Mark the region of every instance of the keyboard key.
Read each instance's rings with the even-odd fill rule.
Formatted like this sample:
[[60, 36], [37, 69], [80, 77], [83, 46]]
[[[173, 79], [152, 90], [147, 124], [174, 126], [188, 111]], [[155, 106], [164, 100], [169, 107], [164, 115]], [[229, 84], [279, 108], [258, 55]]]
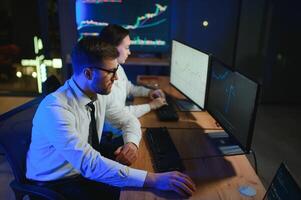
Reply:
[[172, 99], [171, 97], [167, 95], [166, 98], [167, 103], [168, 105], [163, 106], [155, 111], [158, 117], [161, 121], [178, 121], [179, 118], [176, 110], [173, 105]]
[[171, 138], [167, 129], [165, 128], [148, 128], [146, 131], [146, 139], [148, 144], [150, 148], [154, 163], [154, 167], [157, 173], [158, 172], [164, 172], [177, 170], [178, 171], [183, 171], [184, 167], [181, 160], [178, 152]]

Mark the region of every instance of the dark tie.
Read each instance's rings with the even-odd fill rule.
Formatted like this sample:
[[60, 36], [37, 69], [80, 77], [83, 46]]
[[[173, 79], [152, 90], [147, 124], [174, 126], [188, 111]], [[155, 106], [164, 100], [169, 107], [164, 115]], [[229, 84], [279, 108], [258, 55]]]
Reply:
[[90, 116], [91, 114], [91, 121], [89, 126], [89, 130], [88, 143], [91, 144], [94, 149], [97, 150], [99, 149], [99, 138], [98, 138], [96, 122], [95, 115], [95, 105], [94, 107], [93, 102], [89, 102], [91, 103], [87, 104], [91, 109]]

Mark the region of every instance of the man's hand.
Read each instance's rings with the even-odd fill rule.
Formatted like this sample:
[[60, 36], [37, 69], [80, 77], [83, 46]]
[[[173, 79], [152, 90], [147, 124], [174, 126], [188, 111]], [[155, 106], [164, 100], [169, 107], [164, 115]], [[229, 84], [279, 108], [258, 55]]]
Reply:
[[163, 105], [167, 105], [166, 100], [163, 98], [159, 97], [159, 98], [154, 99], [148, 104], [150, 104], [150, 108], [153, 110], [157, 109], [163, 106]]
[[144, 187], [148, 187], [155, 188], [160, 190], [169, 191], [174, 191], [183, 197], [186, 198], [190, 197], [196, 190], [196, 187], [190, 177], [182, 173], [175, 171], [171, 172], [161, 173], [151, 173], [149, 172], [146, 177], [144, 184]]
[[155, 99], [161, 97], [161, 98], [165, 98], [165, 96], [164, 92], [160, 89], [155, 89], [157, 90], [151, 90], [149, 93], [150, 100], [151, 99]]
[[116, 161], [125, 165], [129, 165], [128, 166], [134, 163], [136, 160], [138, 156], [138, 147], [133, 143], [127, 143], [124, 145], [119, 147], [114, 153], [114, 154], [116, 157]]

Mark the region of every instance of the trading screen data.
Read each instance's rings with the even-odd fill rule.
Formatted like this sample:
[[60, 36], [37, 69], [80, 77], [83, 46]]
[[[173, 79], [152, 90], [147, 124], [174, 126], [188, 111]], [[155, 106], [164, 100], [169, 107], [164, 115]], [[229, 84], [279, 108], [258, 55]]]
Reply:
[[254, 82], [237, 72], [233, 72], [227, 68], [221, 63], [214, 59], [213, 58], [211, 66], [211, 70], [210, 84], [209, 88], [207, 109], [211, 114], [220, 124], [225, 130], [228, 133], [235, 137], [235, 138], [241, 145], [246, 151], [249, 151], [251, 143], [253, 127], [254, 123], [255, 116], [256, 101], [258, 85]]
[[79, 38], [88, 35], [97, 36], [102, 29], [109, 24], [117, 24], [122, 26], [130, 31], [131, 41], [131, 50], [139, 52], [169, 52], [170, 30], [170, 11], [169, 0], [145, 0], [141, 1], [133, 0], [76, 0], [76, 17], [77, 27]]
[[196, 104], [203, 109], [205, 102], [207, 81], [208, 71], [209, 55], [181, 43], [177, 41], [173, 40], [172, 43], [171, 68], [170, 79], [171, 84], [179, 90], [186, 96]]

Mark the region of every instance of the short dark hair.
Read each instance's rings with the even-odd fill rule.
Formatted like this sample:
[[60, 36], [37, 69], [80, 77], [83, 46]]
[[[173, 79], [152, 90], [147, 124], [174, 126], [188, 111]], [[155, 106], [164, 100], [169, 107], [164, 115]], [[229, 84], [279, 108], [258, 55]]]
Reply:
[[103, 41], [112, 45], [116, 47], [117, 46], [121, 43], [124, 38], [129, 35], [129, 30], [126, 29], [121, 26], [114, 24], [109, 24], [109, 25], [103, 28], [99, 36]]
[[71, 56], [72, 60], [73, 72], [76, 74], [80, 74], [84, 68], [103, 64], [103, 61], [109, 59], [116, 59], [119, 55], [118, 51], [115, 47], [110, 44], [103, 42], [100, 38], [100, 37], [91, 36], [87, 36], [78, 41], [74, 47]]

